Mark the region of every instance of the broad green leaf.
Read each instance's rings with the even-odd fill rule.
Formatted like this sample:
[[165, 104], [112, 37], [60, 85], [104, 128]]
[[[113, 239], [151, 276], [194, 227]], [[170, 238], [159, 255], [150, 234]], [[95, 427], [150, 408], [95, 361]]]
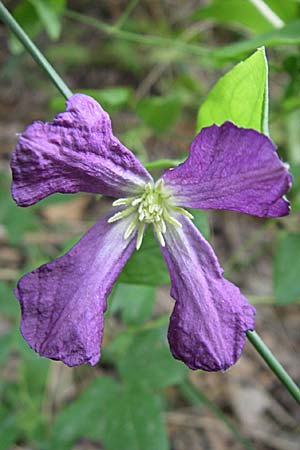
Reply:
[[300, 234], [286, 234], [279, 242], [275, 255], [273, 270], [275, 296], [278, 303], [282, 304], [286, 304], [294, 302], [300, 303]]
[[171, 96], [166, 97], [149, 97], [144, 99], [138, 104], [137, 109], [137, 113], [144, 121], [148, 126], [152, 128], [158, 133], [163, 133], [169, 129], [177, 120], [179, 116], [181, 106], [181, 102], [179, 97]]
[[241, 41], [236, 43], [221, 47], [219, 49], [211, 51], [211, 56], [221, 60], [226, 60], [234, 58], [238, 58], [254, 50], [259, 47], [265, 46], [266, 48], [284, 45], [296, 45], [300, 43], [300, 20], [296, 20], [281, 28], [255, 37], [251, 39]]
[[110, 312], [114, 313], [115, 312], [120, 311], [124, 322], [129, 325], [132, 324], [141, 324], [152, 315], [155, 297], [155, 288], [152, 286], [148, 286], [129, 284], [118, 283], [113, 292], [111, 305], [110, 306]]
[[79, 397], [74, 400], [57, 414], [53, 427], [53, 431], [49, 449], [57, 448], [65, 450], [74, 448], [72, 444], [81, 438], [88, 436], [92, 436], [97, 440], [101, 439], [105, 432], [107, 417], [106, 411], [112, 401], [116, 402], [119, 395], [120, 388], [116, 381], [111, 378], [105, 376], [101, 376], [93, 380], [83, 391]]
[[106, 429], [103, 438], [106, 450], [168, 450], [169, 448], [166, 430], [163, 419], [160, 399], [151, 393], [138, 387], [130, 387], [122, 390], [117, 398], [108, 405], [106, 412]]
[[267, 79], [268, 67], [264, 49], [258, 49], [252, 56], [237, 65], [223, 76], [215, 85], [208, 95], [206, 99], [199, 109], [197, 125], [198, 130], [215, 123], [219, 125], [228, 120], [233, 122], [237, 125], [242, 127], [251, 128], [266, 132], [267, 120], [267, 109], [265, 106], [265, 99], [267, 95]]
[[[208, 5], [201, 8], [193, 14], [193, 19], [204, 19], [211, 18], [223, 24], [233, 24], [250, 29], [253, 33], [263, 33], [275, 29], [268, 19], [264, 17], [256, 7], [248, 0], [213, 0]], [[285, 22], [291, 21], [296, 17], [297, 9], [296, 2], [282, 2], [282, 0], [268, 0], [266, 3], [279, 18]]]
[[164, 261], [158, 244], [153, 234], [152, 227], [147, 228], [142, 245], [139, 251], [135, 251], [125, 266], [118, 279], [121, 283], [140, 284], [154, 286], [166, 284], [169, 284], [169, 274]]
[[179, 383], [186, 376], [188, 369], [183, 363], [176, 360], [172, 357], [171, 353], [166, 341], [166, 327], [160, 328], [142, 332], [136, 335], [132, 343], [124, 354], [118, 358], [118, 368], [122, 379], [132, 386], [140, 386], [144, 388], [159, 389], [169, 385]]
[[83, 438], [89, 438], [97, 442], [104, 442], [105, 450], [157, 450], [167, 450], [168, 446], [166, 432], [163, 421], [159, 399], [152, 394], [137, 387], [132, 388], [117, 383], [114, 379], [102, 376], [93, 380], [80, 396], [67, 406], [57, 416], [52, 431], [52, 438], [48, 449], [57, 448], [66, 450], [75, 448], [73, 444]]

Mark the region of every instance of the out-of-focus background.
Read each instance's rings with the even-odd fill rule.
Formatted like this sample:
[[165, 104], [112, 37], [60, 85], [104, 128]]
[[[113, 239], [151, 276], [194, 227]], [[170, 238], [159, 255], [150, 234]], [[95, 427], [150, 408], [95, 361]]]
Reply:
[[[0, 126], [0, 372], [0, 449], [29, 450], [97, 450], [223, 450], [299, 450], [299, 408], [248, 343], [238, 364], [225, 373], [189, 372], [183, 364], [172, 359], [167, 346], [166, 332], [173, 301], [169, 296], [168, 276], [150, 235], [139, 253], [126, 268], [109, 299], [102, 359], [96, 367], [71, 368], [39, 357], [24, 343], [18, 329], [20, 316], [19, 306], [13, 295], [13, 288], [21, 275], [66, 251], [110, 205], [110, 201], [89, 194], [51, 196], [31, 208], [18, 208], [11, 199], [9, 160], [19, 133], [34, 120], [51, 120], [56, 113], [64, 109], [64, 100], [46, 76], [1, 23]], [[269, 0], [265, 2], [242, 0], [181, 1], [177, 0], [102, 0], [23, 0], [4, 2], [49, 59], [72, 90], [88, 93], [96, 98], [111, 115], [114, 132], [144, 163], [161, 158], [182, 158], [186, 155], [196, 130], [197, 111], [210, 89], [221, 75], [265, 44], [269, 62], [270, 100], [270, 135], [279, 147], [280, 156], [290, 163], [294, 178], [294, 187], [290, 194], [292, 213], [288, 218], [265, 220], [231, 212], [199, 213], [196, 224], [213, 245], [229, 279], [236, 283], [257, 309], [257, 330], [296, 381], [300, 383], [300, 221], [299, 173], [300, 162], [300, 2], [296, 0]], [[267, 4], [275, 14], [266, 18], [253, 3]]]

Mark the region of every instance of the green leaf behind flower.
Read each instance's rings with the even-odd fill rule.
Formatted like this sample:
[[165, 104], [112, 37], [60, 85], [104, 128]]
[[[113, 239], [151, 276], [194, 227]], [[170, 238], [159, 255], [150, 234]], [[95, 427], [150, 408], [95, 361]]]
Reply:
[[267, 81], [268, 69], [264, 48], [260, 48], [252, 56], [237, 65], [223, 76], [215, 85], [200, 108], [198, 113], [197, 128], [198, 131], [204, 127], [209, 126], [215, 123], [219, 125], [226, 121], [232, 121], [238, 126], [255, 129], [262, 132], [267, 133], [268, 113], [267, 97], [268, 93]]
[[125, 266], [118, 279], [121, 283], [142, 284], [152, 286], [163, 285], [169, 283], [169, 274], [164, 261], [158, 244], [153, 234], [152, 227], [147, 228], [142, 245], [139, 251], [135, 251]]
[[118, 283], [114, 289], [112, 295], [112, 299], [109, 310], [111, 314], [120, 311], [124, 323], [128, 325], [135, 324], [137, 325], [142, 323], [151, 316], [154, 304], [155, 296], [155, 288], [151, 286]]

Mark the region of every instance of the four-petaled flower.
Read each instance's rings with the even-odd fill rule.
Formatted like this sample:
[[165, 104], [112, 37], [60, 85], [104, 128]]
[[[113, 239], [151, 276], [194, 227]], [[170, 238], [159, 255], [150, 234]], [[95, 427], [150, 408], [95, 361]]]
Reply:
[[239, 359], [244, 343], [246, 331], [254, 328], [255, 310], [232, 283], [223, 278], [221, 268], [211, 247], [191, 221], [191, 214], [181, 207], [226, 209], [264, 217], [276, 217], [288, 214], [290, 204], [282, 197], [289, 189], [292, 179], [285, 166], [279, 159], [274, 145], [269, 138], [254, 130], [239, 128], [230, 122], [205, 128], [194, 138], [188, 159], [174, 169], [167, 170], [156, 183], [134, 155], [113, 135], [109, 116], [94, 99], [82, 94], [75, 94], [67, 102], [67, 112], [58, 114], [52, 123], [34, 122], [20, 137], [12, 158], [13, 183], [12, 190], [16, 203], [21, 206], [31, 205], [53, 193], [93, 192], [115, 198], [113, 212], [96, 223], [71, 250], [61, 257], [21, 277], [15, 292], [22, 309], [21, 332], [31, 347], [42, 356], [62, 361], [70, 366], [87, 363], [94, 365], [99, 361], [107, 297], [117, 277], [135, 248], [140, 248], [146, 226], [152, 224], [170, 274], [171, 282], [171, 295], [176, 301], [170, 320], [168, 338], [173, 357], [184, 361], [191, 369], [225, 370]]

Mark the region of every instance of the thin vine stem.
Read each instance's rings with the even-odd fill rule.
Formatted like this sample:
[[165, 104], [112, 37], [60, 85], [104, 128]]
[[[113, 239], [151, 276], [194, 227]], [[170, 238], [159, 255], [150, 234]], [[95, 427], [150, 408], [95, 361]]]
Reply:
[[[0, 0], [0, 17], [21, 42], [37, 63], [46, 73], [63, 96], [67, 99], [73, 95], [71, 91], [48, 61], [13, 17]], [[255, 331], [247, 331], [247, 337], [256, 350], [262, 357], [269, 367], [297, 402], [300, 403], [300, 389], [288, 374], [260, 337]], [[126, 37], [132, 40], [150, 44], [158, 44], [161, 39], [154, 37], [144, 36], [140, 39], [131, 33], [125, 32], [126, 36], [122, 34], [120, 37]], [[165, 159], [151, 162], [147, 164], [148, 169], [177, 165], [174, 162], [180, 163], [182, 161], [171, 160]], [[117, 32], [114, 28], [105, 26], [106, 30], [111, 33]], [[75, 18], [75, 14], [69, 12], [68, 16]], [[97, 20], [94, 24], [100, 26]], [[76, 14], [78, 19], [80, 15]]]
[[129, 42], [162, 48], [167, 48], [195, 56], [199, 56], [203, 58], [207, 57], [211, 58], [211, 51], [204, 47], [194, 44], [190, 44], [175, 38], [146, 34], [141, 34], [120, 29], [116, 26], [107, 24], [96, 18], [67, 9], [64, 13], [64, 16], [87, 25], [95, 28], [107, 34]]
[[162, 168], [166, 168], [175, 167], [184, 162], [184, 160], [172, 159], [162, 159], [158, 160], [147, 162], [143, 165], [149, 170], [152, 170]]
[[31, 55], [37, 63], [46, 73], [61, 93], [66, 99], [73, 95], [72, 92], [65, 83], [45, 57], [36, 46], [10, 13], [4, 5], [3, 2], [0, 2], [0, 17], [4, 23], [8, 26], [14, 35], [18, 38], [25, 48]]
[[247, 331], [247, 337], [248, 339], [267, 364], [269, 367], [297, 402], [300, 404], [300, 388], [292, 379], [277, 359], [256, 332], [257, 331]]

